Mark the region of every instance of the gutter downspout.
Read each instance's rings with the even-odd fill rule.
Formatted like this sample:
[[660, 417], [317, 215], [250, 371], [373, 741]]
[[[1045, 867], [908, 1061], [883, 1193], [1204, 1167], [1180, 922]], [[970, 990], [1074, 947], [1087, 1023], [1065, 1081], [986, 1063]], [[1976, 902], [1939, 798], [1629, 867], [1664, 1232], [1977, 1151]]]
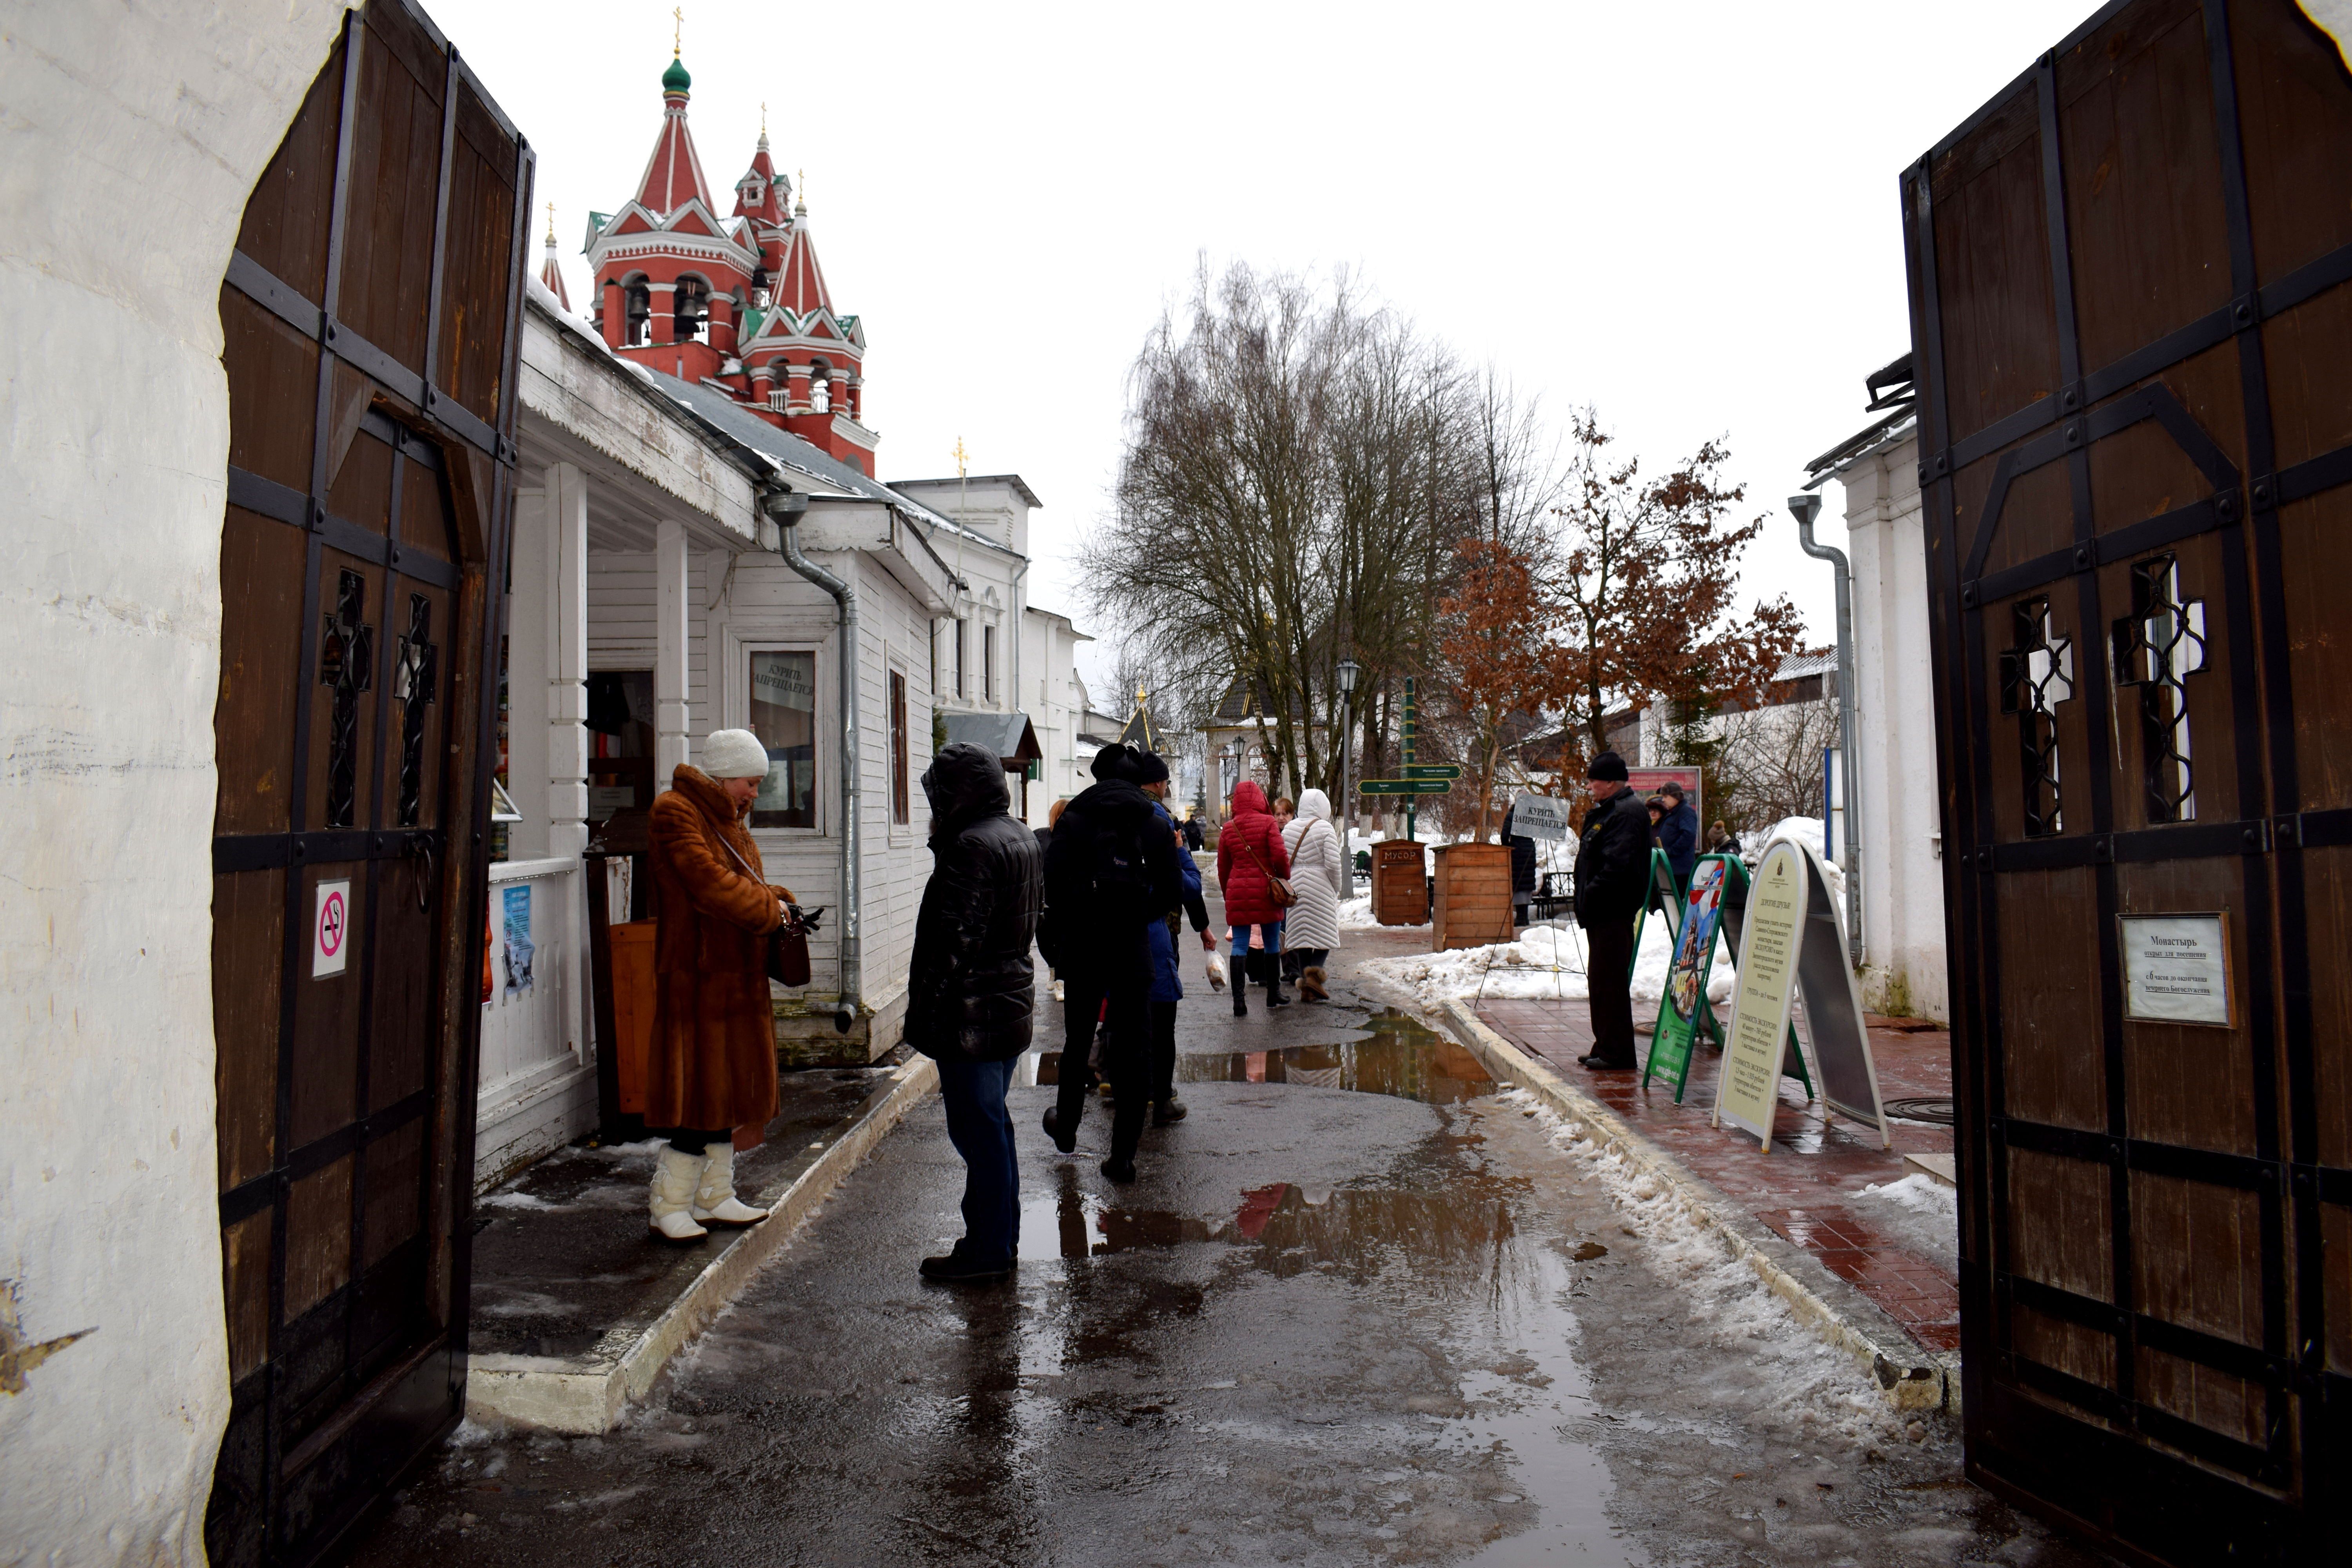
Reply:
[[1854, 662], [1851, 626], [1851, 567], [1843, 551], [1815, 543], [1812, 525], [1822, 503], [1820, 495], [1809, 491], [1789, 498], [1787, 505], [1799, 522], [1801, 547], [1808, 555], [1832, 563], [1834, 572], [1837, 665], [1839, 680], [1840, 732], [1839, 788], [1844, 797], [1843, 862], [1846, 888], [1848, 944], [1851, 963], [1857, 970], [1863, 965], [1865, 949], [1862, 927], [1857, 732]]
[[1022, 582], [1033, 563], [1024, 557], [1021, 567], [1011, 579], [1008, 596], [1012, 631], [1011, 664], [1013, 701], [1011, 710], [1017, 712], [1025, 711], [1021, 679], [1021, 648], [1025, 629], [1025, 619], [1020, 592]]
[[832, 596], [836, 603], [840, 642], [836, 657], [842, 730], [842, 788], [844, 815], [841, 863], [840, 995], [834, 1021], [837, 1033], [847, 1035], [856, 1020], [862, 996], [862, 939], [858, 892], [861, 886], [859, 761], [856, 691], [858, 616], [855, 592], [845, 581], [805, 557], [797, 545], [797, 529], [807, 510], [809, 498], [803, 492], [779, 488], [762, 489], [761, 510], [779, 524], [779, 554], [794, 572]]

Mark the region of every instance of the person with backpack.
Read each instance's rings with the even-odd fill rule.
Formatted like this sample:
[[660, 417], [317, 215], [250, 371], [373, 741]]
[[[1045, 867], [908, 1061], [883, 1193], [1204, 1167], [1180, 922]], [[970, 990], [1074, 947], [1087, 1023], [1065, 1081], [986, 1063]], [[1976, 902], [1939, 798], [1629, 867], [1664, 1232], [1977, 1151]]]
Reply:
[[1268, 964], [1265, 998], [1268, 1008], [1288, 1005], [1282, 993], [1279, 960], [1283, 917], [1292, 899], [1286, 879], [1290, 869], [1278, 821], [1268, 812], [1265, 794], [1255, 781], [1243, 780], [1233, 794], [1234, 815], [1220, 835], [1217, 852], [1218, 878], [1232, 933], [1234, 1016], [1247, 1016], [1245, 984], [1252, 927], [1258, 931]]
[[1153, 973], [1149, 929], [1183, 901], [1180, 854], [1152, 799], [1132, 778], [1142, 768], [1131, 748], [1115, 742], [1097, 752], [1091, 768], [1097, 783], [1070, 801], [1054, 829], [1045, 857], [1048, 960], [1065, 985], [1065, 1036], [1055, 1105], [1045, 1113], [1044, 1129], [1060, 1152], [1073, 1153], [1088, 1088], [1086, 1070], [1098, 1018], [1105, 1037], [1104, 1060], [1115, 1096], [1111, 1152], [1100, 1167], [1108, 1179], [1122, 1184], [1136, 1180], [1134, 1162], [1149, 1102], [1149, 992]]

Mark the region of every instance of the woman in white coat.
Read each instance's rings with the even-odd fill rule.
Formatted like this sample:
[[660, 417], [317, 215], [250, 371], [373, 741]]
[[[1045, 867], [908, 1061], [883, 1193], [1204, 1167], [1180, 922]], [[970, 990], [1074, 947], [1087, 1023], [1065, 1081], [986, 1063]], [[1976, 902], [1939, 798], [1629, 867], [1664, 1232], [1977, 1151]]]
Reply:
[[1284, 845], [1290, 862], [1289, 879], [1297, 900], [1285, 912], [1283, 941], [1285, 964], [1297, 962], [1301, 998], [1311, 1003], [1328, 999], [1325, 965], [1329, 951], [1339, 946], [1339, 906], [1348, 884], [1344, 855], [1332, 822], [1330, 803], [1324, 791], [1310, 788], [1301, 793], [1294, 819], [1283, 829]]

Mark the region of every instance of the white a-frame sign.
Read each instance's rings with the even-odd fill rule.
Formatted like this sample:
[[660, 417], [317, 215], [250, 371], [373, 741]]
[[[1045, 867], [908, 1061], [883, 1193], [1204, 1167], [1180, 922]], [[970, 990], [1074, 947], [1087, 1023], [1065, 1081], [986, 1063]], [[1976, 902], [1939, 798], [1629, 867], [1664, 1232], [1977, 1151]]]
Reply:
[[1840, 910], [1829, 895], [1815, 852], [1797, 839], [1778, 837], [1766, 845], [1749, 891], [1730, 1024], [1716, 1097], [1715, 1124], [1727, 1123], [1755, 1134], [1769, 1151], [1785, 1050], [1795, 1048], [1788, 1029], [1792, 1005], [1800, 995], [1823, 1107], [1875, 1127], [1884, 1148], [1891, 1144]]

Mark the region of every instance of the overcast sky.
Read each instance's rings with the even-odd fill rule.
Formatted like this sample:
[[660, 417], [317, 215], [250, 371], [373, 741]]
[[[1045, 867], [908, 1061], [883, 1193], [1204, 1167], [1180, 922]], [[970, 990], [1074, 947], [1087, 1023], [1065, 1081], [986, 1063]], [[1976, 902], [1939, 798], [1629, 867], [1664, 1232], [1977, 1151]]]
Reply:
[[[1822, 642], [1832, 634], [1829, 568], [1801, 554], [1780, 499], [1802, 484], [1803, 464], [1864, 424], [1863, 376], [1906, 348], [1897, 173], [2089, 14], [2089, 2], [1947, 5], [797, 5], [703, 0], [683, 6], [692, 131], [725, 216], [754, 147], [763, 103], [777, 167], [806, 173], [811, 222], [837, 309], [865, 320], [866, 406], [886, 480], [950, 474], [960, 436], [977, 472], [1019, 471], [1043, 499], [1032, 602], [1086, 618], [1071, 552], [1104, 513], [1119, 448], [1126, 374], [1148, 328], [1206, 258], [1326, 273], [1338, 265], [1474, 362], [1490, 361], [1554, 416], [1588, 402], [1654, 469], [1722, 435], [1768, 535], [1748, 560], [1749, 589], [1793, 595]], [[539, 153], [540, 206], [551, 200], [572, 300], [585, 306], [584, 216], [630, 198], [657, 132], [673, 26], [669, 6], [604, 0], [425, 0]], [[1082, 667], [1092, 683], [1109, 662], [1099, 646]]]

